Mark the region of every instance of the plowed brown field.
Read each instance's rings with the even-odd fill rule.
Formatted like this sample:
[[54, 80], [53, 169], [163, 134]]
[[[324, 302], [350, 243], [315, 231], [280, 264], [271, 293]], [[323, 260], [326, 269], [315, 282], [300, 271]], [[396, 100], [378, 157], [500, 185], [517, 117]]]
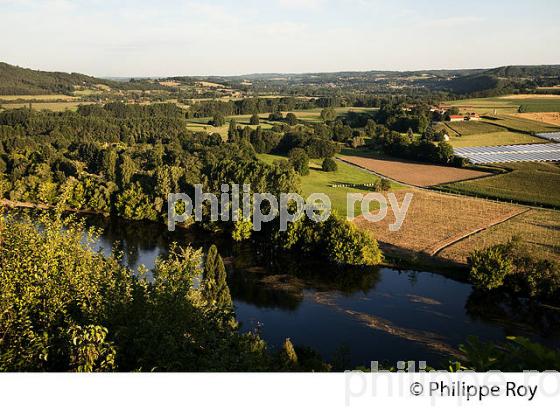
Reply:
[[340, 159], [376, 173], [406, 184], [424, 187], [470, 179], [491, 175], [490, 173], [460, 168], [451, 167], [420, 163], [398, 159], [386, 158], [381, 159], [355, 156], [339, 156]]

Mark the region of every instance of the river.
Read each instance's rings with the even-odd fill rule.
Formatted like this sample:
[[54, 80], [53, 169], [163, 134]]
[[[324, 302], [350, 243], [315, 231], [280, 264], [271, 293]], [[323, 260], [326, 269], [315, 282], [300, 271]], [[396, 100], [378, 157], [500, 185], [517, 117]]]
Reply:
[[346, 366], [369, 365], [370, 361], [375, 360], [394, 366], [398, 360], [426, 361], [433, 366], [442, 366], [453, 355], [457, 354], [459, 344], [464, 343], [470, 334], [485, 340], [502, 341], [507, 335], [522, 335], [549, 345], [558, 345], [559, 314], [556, 310], [505, 297], [501, 300], [493, 300], [473, 292], [471, 285], [435, 273], [378, 267], [346, 270], [342, 271], [332, 266], [321, 266], [292, 257], [273, 263], [269, 257], [260, 254], [259, 247], [251, 244], [234, 244], [223, 238], [192, 230], [169, 232], [164, 225], [87, 217], [87, 225], [103, 228], [103, 232], [95, 244], [96, 248], [107, 254], [116, 248], [124, 253], [123, 262], [136, 272], [141, 264], [149, 269], [153, 268], [156, 257], [164, 254], [173, 240], [181, 245], [189, 244], [206, 249], [212, 243], [216, 243], [228, 269], [228, 278], [237, 317], [243, 330], [257, 330], [270, 346], [279, 346], [287, 337], [296, 345], [308, 346], [329, 360], [336, 360]]

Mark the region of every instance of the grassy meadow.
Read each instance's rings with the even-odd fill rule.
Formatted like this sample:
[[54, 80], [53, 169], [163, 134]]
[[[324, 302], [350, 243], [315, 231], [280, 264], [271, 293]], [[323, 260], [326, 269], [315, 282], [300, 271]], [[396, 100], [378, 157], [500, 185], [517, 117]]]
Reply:
[[[360, 185], [373, 183], [380, 178], [362, 169], [337, 161], [338, 169], [334, 172], [326, 172], [321, 169], [322, 160], [316, 159], [312, 159], [309, 164], [310, 166], [310, 174], [301, 177], [302, 195], [306, 197], [313, 193], [324, 193], [328, 195], [331, 200], [332, 208], [342, 215], [346, 215], [346, 197], [347, 193], [360, 193], [365, 194], [373, 191], [367, 187], [355, 187], [351, 186], [343, 187], [335, 187], [332, 185]], [[268, 154], [258, 154], [259, 159], [270, 164], [277, 160], [287, 160], [284, 156]], [[360, 215], [361, 211], [357, 203], [354, 211], [356, 216]], [[403, 187], [399, 184], [393, 183], [390, 189], [398, 189]]]
[[480, 146], [492, 146], [507, 145], [520, 144], [541, 143], [546, 142], [543, 139], [524, 134], [505, 131], [497, 132], [456, 136], [450, 136], [450, 142], [452, 146], [456, 148]]

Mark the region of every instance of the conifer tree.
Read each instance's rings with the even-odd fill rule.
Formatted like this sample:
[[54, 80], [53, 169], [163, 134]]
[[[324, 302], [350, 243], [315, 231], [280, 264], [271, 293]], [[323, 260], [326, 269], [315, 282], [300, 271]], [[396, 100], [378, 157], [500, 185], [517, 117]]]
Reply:
[[282, 368], [287, 370], [294, 369], [298, 364], [298, 358], [294, 347], [289, 338], [286, 338], [279, 353], [280, 360], [280, 364]]
[[205, 266], [203, 274], [202, 292], [205, 299], [208, 304], [221, 309], [226, 309], [231, 308], [233, 304], [227, 282], [227, 273], [222, 259], [219, 254], [216, 246], [212, 245], [209, 250], [205, 262]]
[[228, 135], [228, 141], [231, 142], [236, 142], [238, 139], [238, 135], [237, 124], [235, 120], [233, 119], [231, 119], [229, 124]]

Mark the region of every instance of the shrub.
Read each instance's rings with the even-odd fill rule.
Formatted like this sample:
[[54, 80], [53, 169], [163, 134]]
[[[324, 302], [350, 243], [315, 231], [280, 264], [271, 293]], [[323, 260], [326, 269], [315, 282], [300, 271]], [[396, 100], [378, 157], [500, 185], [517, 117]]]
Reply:
[[381, 178], [380, 181], [380, 190], [383, 191], [388, 191], [391, 187], [391, 181], [385, 178]]
[[513, 263], [510, 257], [511, 244], [503, 244], [495, 245], [483, 250], [476, 250], [469, 256], [469, 263], [471, 267], [469, 277], [472, 284], [478, 289], [489, 290], [501, 287], [504, 283], [505, 278], [514, 272], [514, 268]]
[[560, 270], [556, 264], [546, 259], [539, 260], [526, 253], [518, 238], [514, 238], [504, 244], [500, 244], [473, 252], [469, 258], [469, 262], [471, 266], [469, 277], [474, 286], [480, 290], [489, 290], [502, 288], [513, 293], [545, 300], [560, 301]]
[[336, 161], [332, 158], [325, 158], [323, 161], [322, 166], [322, 170], [326, 172], [333, 172], [337, 171], [338, 167]]

